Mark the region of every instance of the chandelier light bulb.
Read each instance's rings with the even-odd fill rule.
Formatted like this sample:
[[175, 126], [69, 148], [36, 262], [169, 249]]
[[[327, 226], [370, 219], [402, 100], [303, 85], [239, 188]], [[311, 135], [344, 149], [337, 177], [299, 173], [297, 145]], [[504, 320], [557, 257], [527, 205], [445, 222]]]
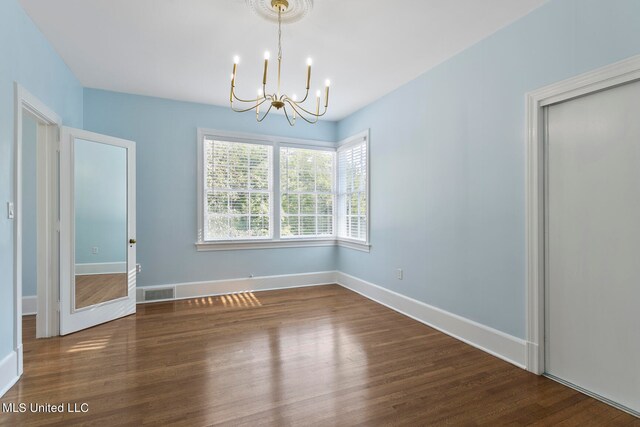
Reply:
[[316, 92], [316, 97], [319, 98], [321, 97], [321, 92], [322, 91], [318, 90]]
[[308, 58], [307, 59], [307, 65], [310, 66], [312, 65], [313, 61], [311, 57], [310, 57]]
[[270, 58], [270, 53], [269, 51], [265, 51], [264, 55], [264, 59], [267, 60], [271, 59]]
[[295, 101], [299, 100], [298, 99], [297, 95], [295, 94], [292, 95], [292, 100]]
[[238, 55], [236, 55], [235, 57], [234, 55], [233, 61], [234, 59], [234, 64], [237, 64], [235, 65], [239, 64], [240, 59]]
[[331, 80], [327, 79], [325, 81], [325, 86], [328, 87], [329, 87], [331, 82], [329, 81]]
[[263, 96], [263, 92], [262, 88], [259, 88], [257, 91], [259, 97], [262, 97]]

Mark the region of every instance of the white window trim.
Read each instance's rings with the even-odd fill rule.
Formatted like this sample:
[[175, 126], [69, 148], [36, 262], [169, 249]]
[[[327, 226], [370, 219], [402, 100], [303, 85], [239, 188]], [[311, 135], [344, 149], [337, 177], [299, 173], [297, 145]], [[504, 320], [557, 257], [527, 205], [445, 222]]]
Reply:
[[[369, 168], [369, 130], [357, 134], [338, 143], [326, 141], [291, 138], [268, 135], [234, 132], [203, 128], [197, 128], [197, 238], [195, 244], [197, 251], [213, 251], [302, 247], [337, 246], [345, 247], [366, 252], [370, 252], [369, 235], [369, 182], [370, 176], [368, 172], [366, 185], [367, 199], [367, 242], [336, 237], [338, 236], [304, 238], [280, 237], [280, 181], [275, 179], [276, 173], [279, 178], [280, 162], [280, 146], [314, 149], [337, 152], [338, 148], [351, 143], [359, 142], [365, 137], [367, 144], [367, 168]], [[204, 137], [234, 142], [271, 145], [273, 149], [273, 198], [270, 215], [272, 237], [248, 240], [227, 240], [205, 241], [204, 235]], [[336, 221], [334, 214], [334, 229], [337, 234]], [[334, 171], [337, 180], [337, 159]]]
[[[366, 219], [366, 238], [364, 241], [356, 239], [352, 239], [344, 237], [340, 237], [337, 235], [338, 227], [336, 227], [336, 239], [339, 246], [346, 247], [367, 252], [369, 252], [371, 246], [370, 243], [370, 182], [371, 177], [370, 170], [370, 130], [368, 129], [359, 133], [349, 137], [341, 141], [337, 144], [336, 150], [337, 154], [341, 150], [362, 142], [364, 139], [366, 146], [366, 158], [367, 174], [365, 184], [366, 188], [365, 189], [367, 204]], [[336, 174], [336, 186], [338, 186], [338, 164], [336, 163], [335, 174]], [[337, 163], [338, 156], [336, 154], [336, 161]]]

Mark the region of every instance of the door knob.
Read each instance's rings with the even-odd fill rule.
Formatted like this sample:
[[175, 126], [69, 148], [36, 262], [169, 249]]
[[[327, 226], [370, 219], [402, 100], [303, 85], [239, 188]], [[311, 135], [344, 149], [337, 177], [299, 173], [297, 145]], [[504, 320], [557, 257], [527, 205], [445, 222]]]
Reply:
[[131, 244], [136, 244], [136, 239], [130, 239], [129, 242]]

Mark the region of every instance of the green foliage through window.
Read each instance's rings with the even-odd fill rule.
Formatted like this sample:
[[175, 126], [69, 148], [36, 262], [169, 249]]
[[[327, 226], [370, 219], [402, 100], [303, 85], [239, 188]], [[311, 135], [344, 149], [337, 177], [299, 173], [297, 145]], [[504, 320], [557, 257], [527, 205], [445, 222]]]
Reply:
[[367, 204], [367, 142], [363, 141], [338, 149], [338, 190], [337, 194], [338, 214], [338, 236], [353, 239], [367, 241], [367, 219], [368, 215]]
[[281, 147], [280, 152], [281, 225], [281, 237], [315, 237], [332, 236], [334, 232], [333, 222], [334, 208], [334, 175], [335, 153], [331, 151], [286, 147]]
[[266, 145], [221, 141], [205, 138], [204, 143], [206, 177], [205, 175], [206, 197], [205, 218], [206, 240], [219, 240], [265, 238], [271, 237], [270, 216], [272, 147]]
[[[336, 151], [319, 148], [306, 148], [255, 143], [224, 141], [208, 136], [203, 140], [204, 170], [204, 205], [203, 209], [204, 220], [203, 241], [214, 241], [265, 239], [326, 238], [337, 237], [367, 242], [368, 238], [368, 169], [367, 140], [354, 141], [342, 146]], [[274, 184], [280, 199], [273, 202]], [[279, 227], [280, 233], [274, 237], [274, 225]], [[279, 164], [279, 170], [274, 170], [274, 163]], [[274, 149], [277, 156], [278, 163], [274, 161]]]

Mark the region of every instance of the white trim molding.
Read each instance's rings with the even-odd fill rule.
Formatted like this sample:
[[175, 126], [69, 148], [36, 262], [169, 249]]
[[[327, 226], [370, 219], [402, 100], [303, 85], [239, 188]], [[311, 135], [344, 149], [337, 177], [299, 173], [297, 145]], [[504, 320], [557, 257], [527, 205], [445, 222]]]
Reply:
[[524, 369], [526, 358], [526, 341], [463, 317], [438, 308], [355, 277], [338, 271], [337, 276], [338, 284], [380, 304], [420, 322], [481, 350]]
[[18, 380], [20, 376], [18, 355], [16, 351], [12, 351], [0, 361], [0, 397], [2, 397]]
[[335, 284], [336, 284], [337, 271], [325, 271], [319, 272], [266, 276], [208, 281], [180, 283], [142, 287], [137, 287], [137, 303], [150, 303], [159, 301], [144, 301], [144, 291], [174, 288], [174, 298], [163, 301], [204, 297], [234, 293], [260, 291]]
[[526, 94], [526, 214], [526, 262], [527, 300], [526, 308], [527, 336], [527, 348], [526, 369], [539, 375], [545, 372], [544, 326], [545, 250], [545, 227], [544, 218], [545, 214], [544, 197], [545, 152], [544, 148], [545, 138], [544, 107], [605, 89], [640, 80], [640, 54], [627, 59], [536, 90]]
[[85, 275], [108, 274], [127, 273], [127, 261], [123, 262], [116, 262], [94, 263], [87, 263], [75, 264], [75, 271], [76, 275]]
[[[22, 157], [23, 133], [22, 124], [24, 113], [34, 117], [38, 124], [38, 149], [44, 143], [47, 149], [45, 154], [40, 149], [38, 166], [43, 173], [41, 177], [49, 180], [52, 186], [58, 181], [51, 178], [57, 174], [57, 159], [54, 155], [57, 149], [59, 130], [62, 121], [59, 115], [43, 103], [17, 82], [14, 83], [14, 172], [13, 176], [15, 216], [13, 230], [13, 259], [14, 311], [15, 319], [13, 331], [13, 342], [17, 363], [17, 376], [22, 375], [22, 224]], [[38, 266], [38, 305], [44, 314], [36, 320], [36, 335], [40, 337], [57, 335], [57, 313], [55, 309], [57, 302], [58, 277], [56, 268], [57, 262], [57, 236], [53, 225], [58, 222], [55, 198], [50, 188], [38, 188], [38, 203], [42, 205], [39, 210], [38, 227], [39, 254], [37, 262]], [[45, 170], [41, 161], [43, 153], [46, 157]]]
[[365, 252], [369, 253], [371, 248], [371, 244], [366, 242], [361, 241], [342, 238], [336, 238], [336, 245], [342, 247], [353, 249], [358, 251]]
[[195, 243], [197, 251], [220, 251], [231, 250], [254, 249], [294, 248], [303, 247], [332, 246], [336, 245], [336, 239], [312, 239], [270, 240], [237, 241], [200, 242]]
[[241, 250], [260, 249], [292, 248], [309, 247], [339, 246], [365, 252], [370, 252], [371, 245], [363, 242], [334, 238], [327, 239], [323, 238], [311, 239], [295, 239], [270, 240], [236, 241], [212, 242], [199, 242], [195, 243], [197, 252], [212, 251]]

